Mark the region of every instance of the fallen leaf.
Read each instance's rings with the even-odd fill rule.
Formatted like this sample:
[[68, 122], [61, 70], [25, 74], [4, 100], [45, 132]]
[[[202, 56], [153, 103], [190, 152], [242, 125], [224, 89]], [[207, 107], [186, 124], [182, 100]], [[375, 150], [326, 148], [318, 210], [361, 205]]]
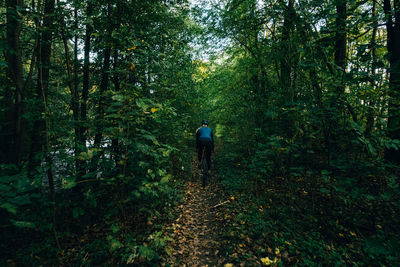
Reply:
[[264, 257], [266, 258], [261, 258], [261, 263], [262, 261], [263, 265], [268, 266], [272, 264], [277, 262], [277, 258], [276, 258], [273, 260], [269, 259], [269, 257]]

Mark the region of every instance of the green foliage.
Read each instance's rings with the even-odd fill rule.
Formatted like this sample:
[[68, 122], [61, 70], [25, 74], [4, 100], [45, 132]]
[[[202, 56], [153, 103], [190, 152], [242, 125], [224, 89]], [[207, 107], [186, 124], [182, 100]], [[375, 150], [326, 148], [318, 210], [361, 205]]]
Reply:
[[[227, 239], [234, 240], [228, 245], [226, 256], [236, 254], [243, 234], [255, 238], [254, 242], [285, 249], [290, 256], [283, 260], [283, 264], [308, 266], [325, 265], [344, 265], [393, 264], [398, 257], [397, 253], [388, 247], [399, 247], [385, 238], [389, 235], [399, 236], [394, 228], [382, 226], [399, 223], [393, 212], [398, 211], [399, 198], [393, 190], [398, 184], [391, 178], [398, 173], [398, 167], [385, 161], [385, 154], [390, 148], [397, 149], [397, 139], [388, 138], [386, 131], [387, 78], [384, 74], [388, 66], [385, 34], [375, 34], [383, 30], [375, 24], [383, 12], [377, 5], [375, 13], [371, 12], [372, 2], [346, 2], [348, 14], [345, 23], [347, 38], [346, 71], [337, 66], [339, 51], [335, 43], [337, 39], [337, 2], [284, 2], [228, 1], [209, 11], [202, 21], [214, 38], [225, 38], [231, 41], [220, 57], [198, 65], [199, 92], [204, 96], [197, 103], [222, 130], [220, 137], [222, 145], [216, 160], [219, 178], [227, 190], [241, 200], [233, 209], [242, 210], [227, 230]], [[259, 257], [265, 257], [266, 247], [257, 252]], [[243, 254], [230, 262], [241, 263]]]
[[[22, 115], [24, 130], [20, 161], [13, 165], [8, 162], [1, 151], [0, 204], [1, 226], [8, 229], [1, 234], [1, 258], [24, 265], [33, 257], [37, 265], [56, 265], [59, 261], [66, 265], [143, 264], [159, 261], [159, 253], [164, 252], [165, 240], [160, 231], [161, 224], [170, 217], [171, 208], [180, 200], [179, 179], [191, 171], [191, 158], [187, 156], [191, 148], [192, 137], [186, 129], [193, 127], [192, 108], [188, 103], [193, 102], [189, 97], [194, 85], [192, 75], [195, 70], [189, 45], [198, 29], [189, 16], [188, 4], [184, 1], [139, 1], [133, 4], [122, 1], [113, 2], [105, 1], [95, 2], [89, 1], [62, 1], [56, 4], [57, 22], [50, 26], [54, 32], [50, 62], [49, 88], [39, 94], [34, 90], [40, 77], [37, 68], [42, 59], [35, 54], [35, 41], [42, 31], [39, 25], [48, 14], [33, 2], [31, 9], [24, 8], [21, 33], [23, 74], [26, 84]], [[8, 120], [14, 109], [15, 87], [7, 75], [7, 59], [1, 58], [0, 66], [4, 83], [0, 90], [6, 97], [1, 99], [0, 131], [8, 136], [14, 124]], [[36, 128], [35, 120], [47, 118], [46, 128]], [[88, 100], [84, 99], [85, 78], [89, 84]], [[48, 243], [35, 250], [29, 243], [37, 246], [37, 242]], [[32, 149], [37, 143], [35, 135], [42, 141], [36, 151]], [[87, 72], [85, 64], [86, 51], [90, 58]], [[47, 109], [46, 114], [40, 112], [44, 104]], [[86, 37], [91, 37], [89, 48]], [[7, 29], [2, 27], [4, 36]], [[48, 253], [44, 253], [51, 246]]]
[[[3, 19], [0, 66], [0, 223], [2, 229], [0, 247], [1, 265], [158, 265], [163, 253], [172, 254], [162, 225], [173, 217], [169, 211], [182, 199], [180, 192], [182, 178], [191, 176], [194, 131], [202, 119], [207, 118], [216, 135], [218, 178], [226, 190], [239, 200], [230, 206], [236, 216], [227, 229], [225, 255], [238, 265], [254, 256], [279, 258], [278, 265], [395, 265], [399, 260], [399, 178], [399, 166], [386, 160], [385, 153], [400, 150], [400, 142], [394, 134], [388, 134], [388, 121], [393, 122], [393, 80], [388, 74], [392, 69], [388, 59], [387, 34], [383, 27], [389, 15], [374, 1], [258, 1], [254, 0], [209, 2], [169, 1], [60, 1], [46, 0], [42, 4], [32, 1], [21, 6], [10, 6], [15, 2], [6, 0]], [[256, 243], [251, 255], [232, 256], [247, 235]], [[44, 45], [51, 45], [51, 55], [41, 55]], [[347, 7], [345, 16], [338, 15], [340, 2]], [[55, 3], [54, 15], [48, 8]], [[337, 41], [344, 35], [344, 46]], [[42, 70], [50, 69], [49, 78]]]

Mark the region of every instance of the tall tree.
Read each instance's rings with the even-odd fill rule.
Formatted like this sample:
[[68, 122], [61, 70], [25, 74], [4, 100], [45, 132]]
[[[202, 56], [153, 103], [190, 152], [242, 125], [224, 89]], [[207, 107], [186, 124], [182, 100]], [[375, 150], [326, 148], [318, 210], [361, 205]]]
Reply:
[[336, 13], [335, 26], [335, 34], [334, 57], [334, 62], [337, 68], [339, 83], [336, 88], [337, 92], [336, 93], [336, 97], [342, 97], [344, 90], [344, 75], [346, 71], [346, 67], [347, 63], [346, 59], [347, 43], [347, 29], [346, 25], [347, 21], [347, 5], [346, 0], [335, 0]]
[[[390, 0], [384, 0], [384, 10], [386, 19], [387, 39], [387, 51], [390, 65], [388, 73], [389, 73], [389, 100], [388, 121], [387, 130], [390, 138], [400, 140], [400, 1], [394, 0], [392, 4]], [[391, 148], [387, 151], [386, 156], [388, 159], [394, 162], [400, 163], [400, 149]]]
[[[69, 44], [69, 40], [66, 31], [66, 23], [64, 19], [64, 13], [60, 5], [59, 0], [57, 0], [58, 10], [58, 19], [60, 26], [60, 30], [61, 38], [63, 42], [65, 54], [65, 61], [67, 73], [67, 83], [71, 93], [71, 105], [73, 114], [74, 124], [74, 131], [75, 135], [74, 142], [75, 164], [78, 173], [82, 171], [81, 162], [78, 157], [81, 151], [81, 146], [79, 142], [82, 139], [80, 130], [79, 119], [79, 95], [78, 91], [77, 70], [77, 34], [75, 34], [74, 60], [74, 71], [75, 75], [73, 75], [73, 70], [72, 68]], [[75, 6], [74, 11], [74, 19], [77, 20], [77, 10]]]
[[80, 108], [80, 124], [81, 122], [80, 135], [81, 139], [79, 143], [84, 149], [86, 147], [87, 133], [87, 110], [89, 90], [89, 86], [90, 80], [89, 81], [90, 71], [90, 61], [91, 41], [91, 37], [93, 30], [93, 22], [91, 17], [93, 13], [93, 4], [91, 0], [88, 0], [86, 8], [86, 19], [87, 17], [85, 28], [84, 51], [83, 75], [82, 96]]
[[[376, 88], [376, 81], [374, 80], [376, 73], [376, 65], [377, 59], [376, 48], [377, 44], [376, 40], [378, 27], [377, 15], [376, 8], [377, 0], [373, 0], [371, 12], [372, 13], [373, 25], [373, 29], [371, 37], [370, 45], [371, 51], [371, 63], [370, 72], [372, 77], [370, 81], [372, 88]], [[366, 127], [365, 132], [366, 136], [369, 136], [373, 128], [375, 118], [374, 105], [376, 101], [371, 100], [370, 103], [367, 114], [366, 119]]]
[[55, 18], [54, 14], [55, 10], [55, 0], [45, 0], [44, 4], [43, 17], [39, 42], [38, 66], [38, 72], [36, 88], [36, 99], [38, 107], [37, 113], [32, 131], [32, 142], [30, 154], [30, 173], [33, 174], [35, 168], [41, 164], [41, 158], [36, 155], [44, 151], [47, 164], [49, 165], [48, 172], [49, 185], [52, 193], [54, 196], [54, 182], [52, 173], [50, 151], [49, 128], [48, 105], [48, 98], [51, 58], [51, 52]]
[[293, 101], [294, 94], [292, 86], [292, 68], [293, 68], [292, 64], [294, 55], [292, 50], [291, 40], [291, 36], [294, 30], [294, 20], [296, 16], [294, 8], [294, 0], [289, 0], [287, 4], [288, 5], [284, 5], [284, 19], [282, 29], [282, 34], [280, 47], [281, 47], [280, 73], [280, 78], [282, 86], [282, 91], [287, 91], [288, 101]]
[[[106, 32], [104, 37], [103, 64], [101, 76], [101, 80], [99, 89], [99, 95], [100, 93], [99, 99], [95, 125], [96, 125], [94, 143], [95, 148], [100, 148], [103, 135], [104, 121], [104, 114], [106, 106], [106, 100], [105, 93], [108, 87], [109, 81], [110, 62], [111, 56], [111, 37], [113, 25], [112, 21], [113, 17], [112, 10], [111, 12], [112, 7], [110, 2], [107, 7], [107, 17], [109, 18], [109, 22], [107, 23]], [[99, 158], [97, 155], [93, 159], [92, 171], [96, 170], [97, 162]]]
[[22, 19], [20, 16], [20, 10], [23, 8], [24, 2], [23, 0], [6, 0], [7, 38], [8, 48], [5, 52], [6, 59], [8, 66], [7, 75], [11, 84], [10, 88], [15, 88], [14, 99], [12, 99], [13, 94], [9, 88], [7, 95], [9, 99], [8, 104], [8, 108], [7, 123], [5, 128], [7, 132], [6, 135], [4, 147], [6, 148], [3, 152], [3, 157], [6, 162], [19, 163], [20, 159], [23, 124], [22, 126], [23, 107], [25, 92], [23, 81], [22, 54], [22, 49], [20, 43], [20, 36], [22, 25]]

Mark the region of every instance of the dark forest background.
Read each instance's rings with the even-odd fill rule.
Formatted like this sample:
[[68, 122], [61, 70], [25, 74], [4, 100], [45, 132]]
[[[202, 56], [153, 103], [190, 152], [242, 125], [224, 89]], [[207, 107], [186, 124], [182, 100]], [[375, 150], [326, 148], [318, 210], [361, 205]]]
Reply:
[[[257, 243], [284, 248], [287, 255], [278, 259], [277, 265], [397, 265], [400, 259], [399, 179], [400, 149], [400, 3], [396, 0], [332, 0], [328, 1], [260, 0], [227, 0], [190, 3], [184, 0], [125, 1], [119, 0], [7, 0], [0, 5], [0, 240], [0, 265], [150, 265], [160, 263], [163, 254], [171, 253], [163, 224], [175, 218], [171, 210], [181, 201], [183, 184], [191, 176], [195, 150], [194, 133], [202, 119], [208, 119], [216, 137], [216, 165], [218, 180], [229, 194], [235, 195], [241, 208], [227, 231], [230, 241], [223, 253], [232, 262], [240, 262], [247, 257], [233, 252], [244, 236], [251, 236]], [[278, 253], [264, 250], [255, 250], [256, 256]]]

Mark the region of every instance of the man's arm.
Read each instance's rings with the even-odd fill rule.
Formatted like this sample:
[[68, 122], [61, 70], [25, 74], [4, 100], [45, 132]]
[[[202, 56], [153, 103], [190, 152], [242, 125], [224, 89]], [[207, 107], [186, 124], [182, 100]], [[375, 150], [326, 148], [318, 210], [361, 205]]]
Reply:
[[199, 130], [200, 129], [199, 127], [196, 131], [196, 146], [198, 149], [199, 145], [199, 139], [200, 135]]

